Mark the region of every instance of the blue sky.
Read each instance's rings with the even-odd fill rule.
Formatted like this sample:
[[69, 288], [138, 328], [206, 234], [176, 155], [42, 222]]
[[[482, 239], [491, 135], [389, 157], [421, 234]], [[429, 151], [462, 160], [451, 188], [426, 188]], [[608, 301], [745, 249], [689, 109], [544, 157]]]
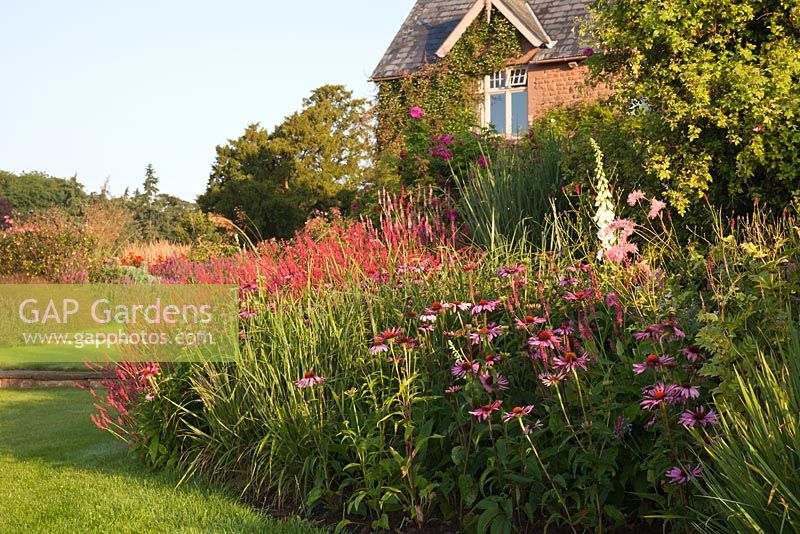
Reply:
[[94, 0], [17, 0], [0, 6], [0, 169], [16, 172], [40, 170], [61, 178], [76, 175], [93, 192], [108, 178], [113, 194], [140, 186], [147, 162], [153, 164], [161, 180], [162, 191], [191, 200], [204, 190], [217, 145], [240, 135], [248, 123], [259, 122], [270, 129], [301, 106], [302, 99], [314, 88], [329, 83], [344, 84], [358, 96], [373, 97], [376, 89], [366, 80], [411, 8], [415, 0], [332, 0], [274, 1], [142, 0], [124, 3]]

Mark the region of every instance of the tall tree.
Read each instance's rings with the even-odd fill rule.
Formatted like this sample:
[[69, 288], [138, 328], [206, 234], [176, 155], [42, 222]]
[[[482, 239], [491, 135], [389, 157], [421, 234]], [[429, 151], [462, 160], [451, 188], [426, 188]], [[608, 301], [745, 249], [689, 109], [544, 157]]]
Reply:
[[[173, 240], [178, 238], [179, 223], [186, 213], [196, 209], [193, 204], [176, 197], [159, 192], [159, 179], [152, 164], [148, 164], [145, 170], [145, 174], [141, 192], [138, 188], [131, 199], [127, 201], [135, 214], [135, 220], [141, 238], [147, 241], [152, 241], [160, 239]], [[127, 198], [127, 194], [122, 198]]]
[[348, 196], [361, 182], [370, 153], [370, 127], [366, 120], [367, 102], [363, 99], [356, 99], [342, 85], [318, 87], [303, 103], [302, 110], [291, 115], [270, 134], [258, 124], [249, 125], [242, 136], [216, 148], [217, 158], [213, 165], [206, 192], [197, 199], [201, 209], [221, 214], [250, 228], [256, 237], [288, 237], [303, 223], [314, 210], [343, 206]]
[[150, 241], [157, 239], [160, 236], [157, 228], [157, 221], [159, 214], [163, 211], [159, 197], [159, 190], [158, 186], [159, 180], [151, 163], [148, 163], [145, 170], [145, 175], [143, 185], [143, 192], [135, 194], [134, 203], [136, 204], [137, 222], [140, 228], [140, 233], [145, 240]]

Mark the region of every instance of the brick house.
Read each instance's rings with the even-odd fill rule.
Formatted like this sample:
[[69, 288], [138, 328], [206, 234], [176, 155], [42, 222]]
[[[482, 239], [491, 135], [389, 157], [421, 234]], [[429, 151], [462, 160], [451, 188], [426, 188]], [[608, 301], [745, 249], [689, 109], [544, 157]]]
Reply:
[[605, 94], [604, 88], [588, 88], [583, 83], [587, 74], [584, 49], [577, 33], [578, 20], [586, 13], [586, 0], [418, 0], [370, 78], [378, 84], [410, 74], [445, 57], [471, 24], [480, 16], [503, 16], [514, 26], [523, 52], [522, 56], [509, 61], [505, 70], [487, 75], [479, 84], [477, 112], [482, 126], [493, 126], [499, 133], [513, 137], [525, 130], [531, 121], [553, 107], [571, 104]]

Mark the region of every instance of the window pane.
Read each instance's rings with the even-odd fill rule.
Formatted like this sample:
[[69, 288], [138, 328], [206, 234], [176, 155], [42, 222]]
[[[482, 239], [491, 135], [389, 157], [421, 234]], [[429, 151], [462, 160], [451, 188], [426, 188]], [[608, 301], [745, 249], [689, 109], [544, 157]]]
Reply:
[[490, 77], [490, 88], [493, 89], [503, 88], [506, 86], [505, 79], [505, 75], [506, 75], [505, 71], [494, 72]]
[[526, 90], [522, 92], [513, 93], [511, 98], [512, 112], [512, 134], [517, 135], [524, 132], [528, 129], [528, 94]]
[[520, 68], [518, 69], [512, 69], [510, 72], [510, 86], [514, 87], [525, 86], [527, 83], [527, 68]]
[[490, 122], [498, 133], [502, 134], [506, 133], [506, 94], [501, 94], [490, 95]]

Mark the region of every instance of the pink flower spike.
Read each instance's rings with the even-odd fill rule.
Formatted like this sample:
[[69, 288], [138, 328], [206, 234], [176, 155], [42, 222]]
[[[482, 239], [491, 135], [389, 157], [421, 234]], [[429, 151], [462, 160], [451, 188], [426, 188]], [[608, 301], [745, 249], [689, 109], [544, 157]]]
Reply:
[[508, 422], [514, 419], [517, 419], [529, 415], [534, 407], [533, 405], [528, 405], [524, 406], [518, 406], [514, 408], [511, 412], [505, 412], [502, 416], [502, 422]]
[[487, 404], [480, 407], [474, 410], [467, 412], [474, 416], [480, 421], [486, 421], [490, 417], [493, 412], [498, 410], [502, 404], [503, 400], [497, 400], [491, 404]]
[[650, 209], [648, 213], [648, 218], [653, 219], [659, 216], [664, 208], [666, 208], [666, 204], [662, 201], [655, 199], [651, 199]]
[[627, 204], [632, 207], [636, 205], [640, 201], [645, 198], [645, 194], [640, 190], [635, 190], [629, 194], [627, 200]]

